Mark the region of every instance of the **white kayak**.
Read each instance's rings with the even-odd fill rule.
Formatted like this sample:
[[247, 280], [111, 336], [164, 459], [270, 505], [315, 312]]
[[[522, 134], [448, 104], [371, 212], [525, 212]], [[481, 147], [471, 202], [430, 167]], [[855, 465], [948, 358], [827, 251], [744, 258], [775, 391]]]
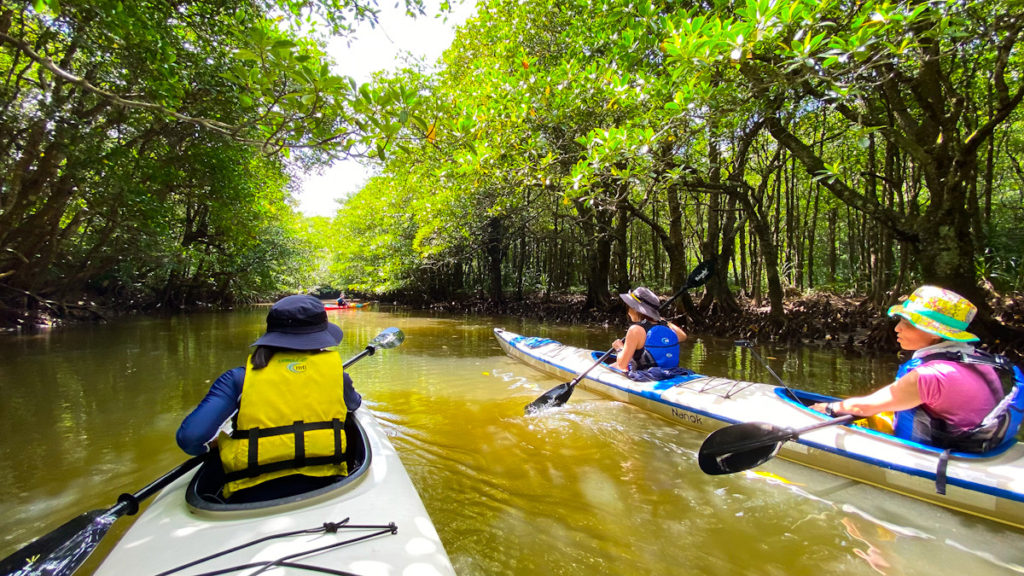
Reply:
[[158, 494], [94, 573], [98, 576], [177, 574], [184, 576], [212, 573], [285, 575], [336, 574], [357, 574], [361, 576], [430, 576], [455, 574], [436, 530], [395, 450], [372, 414], [364, 408], [355, 412], [346, 424], [349, 452], [349, 475], [326, 487], [272, 501], [230, 505], [219, 502], [215, 496], [223, 477], [219, 461], [210, 458], [193, 473], [180, 478]]
[[[951, 453], [945, 467], [945, 495], [937, 491], [942, 450], [854, 425], [837, 425], [820, 427], [782, 445], [779, 457], [915, 498], [1024, 529], [1024, 446], [1015, 442], [1001, 450], [983, 454]], [[603, 364], [590, 371], [577, 385], [615, 400], [630, 403], [686, 427], [707, 433], [738, 423], [763, 422], [782, 428], [801, 429], [830, 419], [804, 405], [830, 399], [826, 396], [795, 390], [796, 401], [781, 387], [690, 373], [666, 380], [639, 382]], [[570, 380], [593, 365], [602, 353], [542, 338], [528, 337], [496, 328], [494, 334], [506, 354], [556, 378]]]

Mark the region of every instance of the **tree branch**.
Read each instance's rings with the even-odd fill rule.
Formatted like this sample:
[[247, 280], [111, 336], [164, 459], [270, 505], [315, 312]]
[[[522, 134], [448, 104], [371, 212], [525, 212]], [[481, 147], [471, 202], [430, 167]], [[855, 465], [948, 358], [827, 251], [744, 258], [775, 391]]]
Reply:
[[[895, 237], [904, 241], [918, 241], [917, 233], [902, 224], [902, 217], [896, 212], [886, 208], [873, 199], [860, 194], [837, 178], [821, 178], [819, 182], [847, 205], [873, 217], [883, 225], [893, 231]], [[774, 139], [784, 146], [802, 163], [809, 174], [819, 176], [827, 172], [824, 162], [808, 145], [787, 129], [775, 114], [766, 119], [768, 129]]]
[[6, 43], [16, 48], [56, 77], [102, 98], [114, 105], [126, 108], [144, 110], [173, 118], [181, 122], [192, 124], [229, 137], [238, 142], [262, 147], [265, 151], [276, 152], [282, 148], [301, 149], [315, 148], [336, 140], [340, 137], [349, 136], [347, 131], [324, 138], [316, 142], [304, 144], [281, 142], [271, 144], [270, 140], [255, 140], [240, 136], [243, 127], [229, 124], [212, 119], [185, 115], [159, 104], [126, 98], [95, 86], [85, 78], [77, 76], [60, 67], [51, 59], [36, 52], [28, 43], [0, 31], [0, 43]]

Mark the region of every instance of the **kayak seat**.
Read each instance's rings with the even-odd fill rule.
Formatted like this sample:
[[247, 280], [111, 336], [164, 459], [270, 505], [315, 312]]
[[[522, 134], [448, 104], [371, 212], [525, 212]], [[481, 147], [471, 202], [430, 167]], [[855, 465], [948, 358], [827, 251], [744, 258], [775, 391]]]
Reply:
[[231, 511], [254, 510], [298, 502], [320, 496], [348, 486], [368, 470], [371, 458], [371, 450], [365, 432], [353, 413], [349, 412], [344, 427], [347, 442], [346, 461], [349, 474], [345, 476], [318, 478], [299, 475], [287, 476], [268, 481], [250, 489], [241, 491], [230, 499], [225, 500], [222, 494], [222, 488], [225, 483], [225, 476], [217, 449], [210, 451], [191, 480], [186, 491], [186, 501], [192, 508], [209, 511]]

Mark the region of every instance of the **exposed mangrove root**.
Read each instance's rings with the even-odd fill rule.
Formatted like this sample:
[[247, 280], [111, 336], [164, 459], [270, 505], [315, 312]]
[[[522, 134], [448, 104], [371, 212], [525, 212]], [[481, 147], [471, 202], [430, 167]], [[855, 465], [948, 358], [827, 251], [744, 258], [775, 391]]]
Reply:
[[71, 303], [60, 300], [54, 300], [38, 294], [0, 283], [3, 293], [0, 297], [0, 328], [15, 329], [28, 329], [51, 326], [63, 323], [85, 321], [94, 322], [107, 320], [107, 316], [100, 307], [80, 302]]

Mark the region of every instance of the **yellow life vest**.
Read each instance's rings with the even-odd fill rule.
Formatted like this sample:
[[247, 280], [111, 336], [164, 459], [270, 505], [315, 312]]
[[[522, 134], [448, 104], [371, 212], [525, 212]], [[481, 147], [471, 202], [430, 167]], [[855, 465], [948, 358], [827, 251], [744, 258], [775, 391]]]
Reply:
[[265, 368], [253, 369], [251, 355], [247, 361], [239, 409], [231, 436], [219, 439], [221, 461], [228, 481], [223, 490], [224, 496], [229, 497], [236, 491], [276, 478], [294, 474], [322, 477], [348, 474], [345, 460], [346, 440], [344, 427], [347, 411], [343, 395], [343, 364], [337, 352], [308, 353], [278, 350]]

